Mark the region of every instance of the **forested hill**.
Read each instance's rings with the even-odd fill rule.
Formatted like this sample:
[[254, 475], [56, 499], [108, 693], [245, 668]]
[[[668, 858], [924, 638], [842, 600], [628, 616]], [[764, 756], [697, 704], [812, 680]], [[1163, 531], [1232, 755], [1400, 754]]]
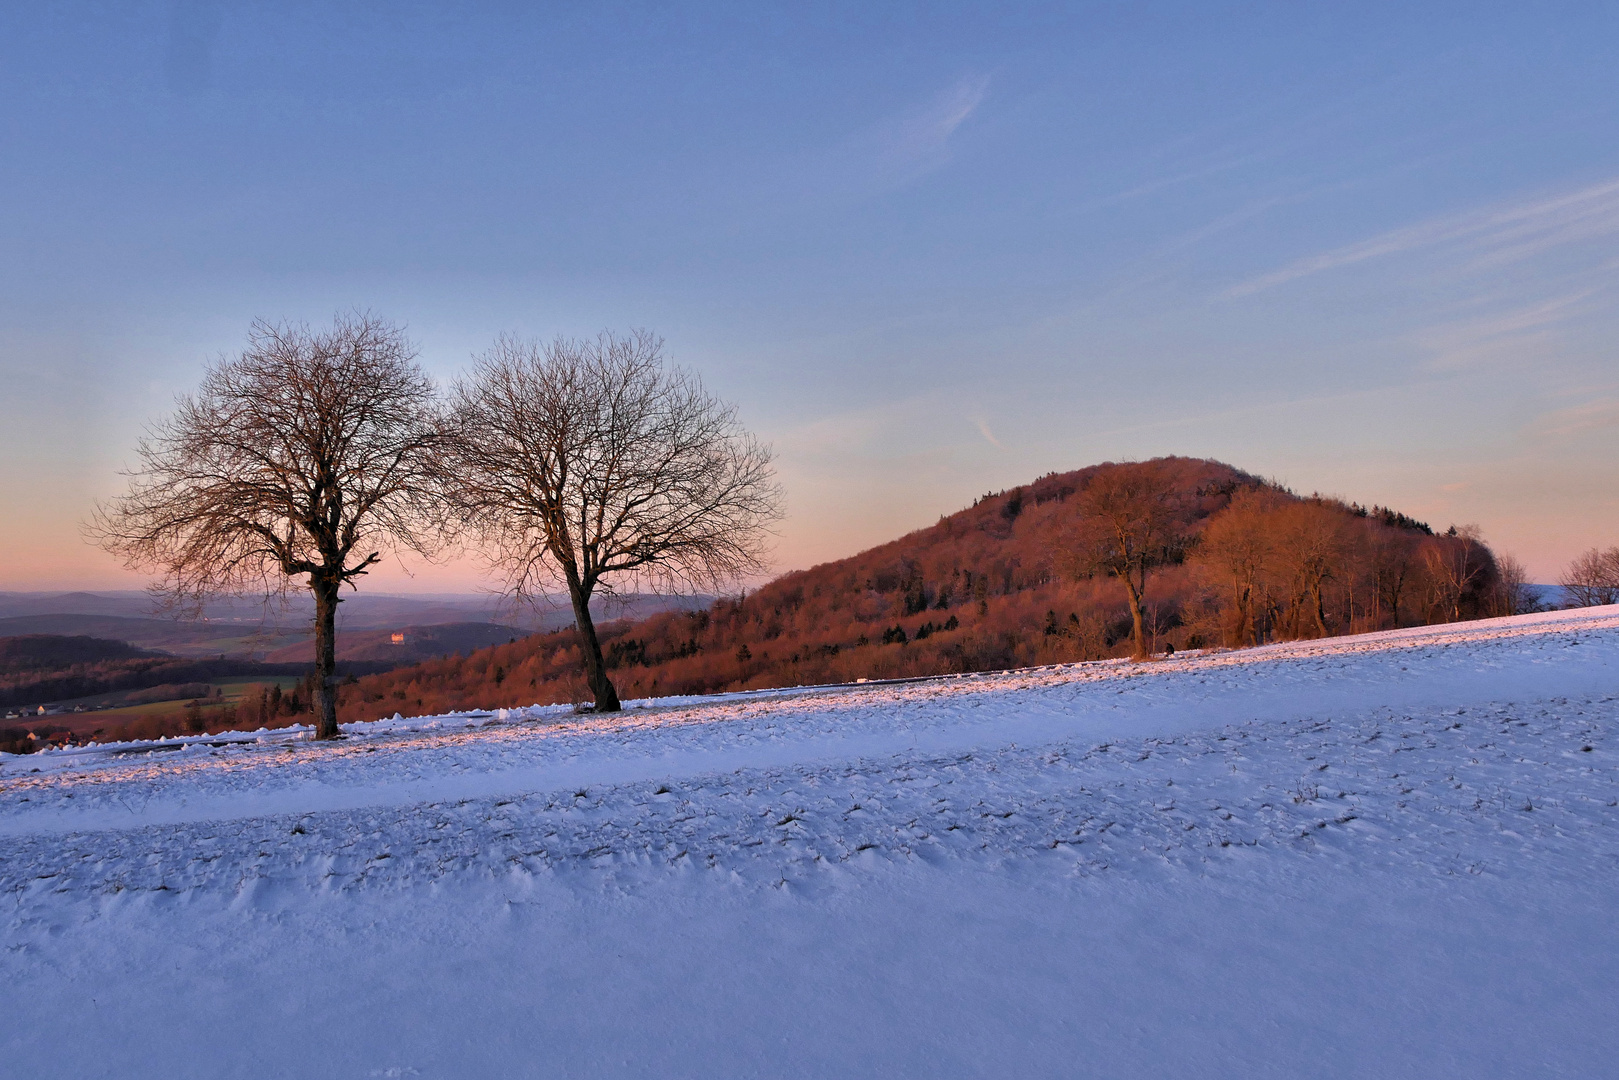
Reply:
[[[1064, 562], [1078, 523], [1076, 495], [1108, 464], [1043, 477], [1025, 486], [985, 496], [939, 523], [851, 557], [785, 575], [743, 598], [719, 600], [705, 611], [664, 614], [604, 628], [603, 642], [612, 676], [624, 698], [982, 670], [1124, 655], [1130, 622], [1121, 585], [1108, 575], [1081, 576]], [[1170, 477], [1183, 540], [1149, 580], [1146, 607], [1155, 650], [1356, 631], [1494, 613], [1495, 563], [1487, 548], [1469, 537], [1433, 536], [1426, 525], [1392, 511], [1291, 495], [1231, 466], [1211, 460], [1166, 457], [1153, 463]], [[339, 705], [345, 722], [404, 713], [587, 700], [571, 629], [366, 678], [344, 689]], [[1219, 555], [1249, 531], [1263, 541], [1241, 549], [1258, 553], [1244, 592], [1234, 598]], [[1213, 521], [1224, 521], [1206, 546], [1201, 541]]]
[[139, 648], [125, 642], [90, 637], [37, 634], [0, 637], [0, 677], [19, 673], [61, 669], [77, 665], [156, 657], [164, 655]]

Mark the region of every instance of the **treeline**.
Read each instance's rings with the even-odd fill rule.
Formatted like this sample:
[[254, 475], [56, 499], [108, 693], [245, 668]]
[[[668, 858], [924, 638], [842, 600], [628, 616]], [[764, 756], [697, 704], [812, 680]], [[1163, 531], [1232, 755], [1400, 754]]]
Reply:
[[1522, 570], [1514, 560], [1498, 559], [1473, 528], [1453, 528], [1438, 536], [1424, 523], [1317, 496], [1302, 500], [1270, 485], [1240, 490], [1188, 545], [1187, 557], [1201, 591], [1174, 613], [1174, 622], [1186, 628], [1185, 645], [1249, 646], [1275, 640], [1317, 637], [1519, 613], [1534, 602], [1526, 590]]
[[211, 701], [207, 696], [194, 698], [179, 712], [140, 715], [120, 724], [107, 727], [98, 739], [102, 741], [149, 739], [181, 735], [280, 728], [311, 721], [314, 704], [314, 673], [308, 673], [293, 687], [284, 691], [278, 683], [248, 685], [235, 703]]
[[1574, 606], [1598, 606], [1619, 603], [1619, 546], [1604, 549], [1593, 548], [1577, 556], [1560, 577], [1559, 583], [1569, 603]]
[[[1102, 465], [988, 495], [934, 526], [851, 558], [784, 576], [751, 595], [717, 601], [707, 611], [669, 614], [604, 628], [606, 666], [626, 698], [986, 670], [1129, 655], [1133, 622], [1119, 579], [1099, 569], [1077, 570], [1072, 554], [1083, 541], [1080, 508], [1089, 485], [1121, 466]], [[1315, 496], [1304, 498], [1219, 462], [1169, 457], [1150, 464], [1159, 471], [1168, 515], [1141, 601], [1151, 651], [1254, 644], [1514, 613], [1528, 603], [1515, 562], [1497, 558], [1472, 529], [1436, 530], [1402, 513]], [[576, 636], [569, 630], [362, 679], [342, 690], [338, 707], [345, 722], [390, 715], [587, 700]]]
[[150, 694], [164, 693], [165, 697], [148, 699], [171, 701], [190, 698], [182, 709], [113, 717], [96, 714], [66, 714], [0, 727], [0, 752], [28, 754], [48, 746], [155, 739], [187, 735], [280, 728], [311, 721], [314, 702], [314, 673], [307, 674], [293, 687], [283, 690], [279, 683], [249, 684], [235, 702], [226, 702], [219, 688], [207, 684], [169, 685], [151, 688]]

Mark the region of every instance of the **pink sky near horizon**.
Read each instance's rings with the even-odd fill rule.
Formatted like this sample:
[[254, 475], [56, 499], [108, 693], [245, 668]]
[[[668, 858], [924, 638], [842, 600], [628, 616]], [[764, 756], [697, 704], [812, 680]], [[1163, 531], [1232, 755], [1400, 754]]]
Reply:
[[[1494, 548], [1524, 560], [1534, 581], [1550, 584], [1574, 554], [1619, 538], [1615, 525], [1619, 498], [1593, 497], [1587, 484], [1601, 483], [1599, 477], [1480, 474], [1479, 470], [1455, 469], [1449, 481], [1424, 489], [1409, 476], [1380, 479], [1366, 474], [1317, 479], [1303, 469], [1268, 468], [1225, 458], [1239, 468], [1278, 480], [1303, 493], [1318, 491], [1367, 504], [1389, 505], [1443, 530], [1451, 524], [1478, 523]], [[773, 564], [776, 573], [843, 558], [930, 524], [969, 505], [980, 494], [1013, 486], [1059, 468], [1031, 470], [968, 486], [948, 470], [916, 469], [924, 483], [896, 481], [894, 476], [875, 473], [843, 486], [809, 468], [790, 455], [781, 464], [790, 510], [776, 537]], [[8, 517], [0, 526], [0, 591], [30, 592], [144, 588], [149, 579], [120, 567], [114, 558], [79, 535], [78, 521], [88, 514], [92, 500], [59, 499], [55, 519]], [[475, 552], [465, 551], [439, 562], [428, 562], [415, 555], [392, 558], [368, 575], [361, 588], [392, 593], [478, 592], [499, 587]], [[1571, 530], [1568, 521], [1587, 521], [1585, 529]]]

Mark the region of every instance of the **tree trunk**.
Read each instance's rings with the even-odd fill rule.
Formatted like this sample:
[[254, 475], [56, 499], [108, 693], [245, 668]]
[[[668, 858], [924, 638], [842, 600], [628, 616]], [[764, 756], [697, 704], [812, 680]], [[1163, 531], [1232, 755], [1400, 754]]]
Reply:
[[1252, 611], [1252, 585], [1239, 578], [1233, 584], [1233, 592], [1235, 619], [1227, 635], [1226, 644], [1240, 648], [1254, 644], [1254, 619]]
[[1399, 607], [1403, 586], [1403, 574], [1391, 574], [1386, 598], [1389, 606], [1392, 629], [1399, 629]]
[[314, 705], [316, 729], [315, 739], [336, 739], [339, 734], [336, 710], [335, 675], [335, 612], [340, 601], [338, 582], [317, 578], [311, 584], [316, 606], [315, 623], [315, 668]]
[[589, 685], [594, 698], [594, 709], [598, 712], [616, 712], [621, 710], [621, 702], [611, 681], [607, 676], [603, 657], [593, 620], [588, 608], [589, 594], [575, 573], [566, 574]]
[[1141, 603], [1141, 592], [1136, 586], [1135, 582], [1127, 571], [1122, 577], [1127, 589], [1129, 605], [1133, 623], [1133, 659], [1146, 659], [1149, 655], [1146, 649], [1143, 617]]

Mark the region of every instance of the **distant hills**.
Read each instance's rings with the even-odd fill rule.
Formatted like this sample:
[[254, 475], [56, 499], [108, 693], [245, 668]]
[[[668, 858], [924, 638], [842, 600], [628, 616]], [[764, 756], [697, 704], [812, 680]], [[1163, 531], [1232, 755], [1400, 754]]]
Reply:
[[0, 618], [0, 636], [43, 635], [89, 636], [94, 638], [120, 641], [139, 647], [180, 656], [262, 658], [267, 652], [307, 637], [306, 633], [272, 625], [230, 622], [193, 622], [101, 614], [54, 613], [21, 615]]
[[120, 641], [104, 640], [81, 636], [68, 637], [49, 635], [0, 637], [0, 676], [29, 671], [58, 669], [75, 665], [134, 659], [151, 658], [153, 654]]
[[143, 617], [151, 614], [151, 600], [144, 592], [121, 591], [101, 593], [79, 591], [35, 593], [0, 592], [0, 619], [27, 616], [72, 614], [90, 616]]
[[[206, 659], [174, 656], [135, 648], [123, 642], [81, 636], [27, 635], [0, 638], [0, 709], [32, 708], [61, 701], [166, 686], [190, 686], [232, 676], [261, 676], [267, 678], [302, 675], [305, 665], [267, 663], [239, 658]], [[350, 666], [351, 673], [374, 672], [383, 669], [385, 665]]]
[[[339, 634], [337, 653], [339, 661], [359, 661], [388, 664], [394, 666], [470, 652], [498, 644], [506, 644], [528, 635], [529, 631], [492, 623], [447, 623], [436, 625], [409, 625], [396, 630], [345, 630]], [[284, 663], [313, 663], [314, 641], [307, 640], [276, 649], [264, 656], [266, 661]]]
[[[292, 595], [287, 604], [268, 606], [257, 600], [228, 598], [209, 602], [201, 620], [178, 620], [154, 615], [152, 598], [143, 592], [0, 593], [0, 637], [44, 634], [92, 636], [182, 656], [288, 661], [312, 659], [312, 650], [295, 651], [311, 639], [312, 605], [304, 596]], [[401, 663], [463, 651], [573, 624], [566, 602], [524, 608], [488, 594], [450, 594], [413, 596], [355, 593], [339, 607], [339, 657]], [[658, 612], [706, 606], [711, 597], [667, 597], [637, 594], [595, 605], [602, 618], [642, 618]], [[407, 631], [406, 649], [376, 649], [400, 631]], [[426, 628], [457, 625], [463, 630], [427, 632]]]

